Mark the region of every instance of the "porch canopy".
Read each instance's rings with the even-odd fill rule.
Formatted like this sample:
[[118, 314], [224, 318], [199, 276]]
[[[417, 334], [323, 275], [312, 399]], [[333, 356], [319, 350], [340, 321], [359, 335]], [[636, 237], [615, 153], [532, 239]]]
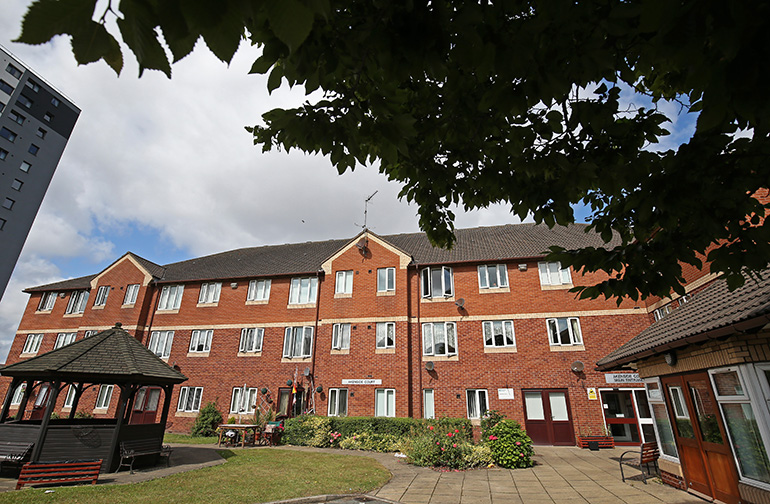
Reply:
[[[0, 438], [34, 443], [31, 460], [38, 461], [84, 458], [104, 458], [103, 470], [109, 470], [119, 463], [119, 443], [126, 440], [151, 439], [161, 444], [169, 412], [173, 386], [188, 380], [185, 376], [155, 355], [117, 323], [113, 328], [38, 356], [0, 368], [0, 375], [13, 377], [0, 414]], [[121, 390], [113, 418], [77, 418], [78, 404], [84, 390], [101, 385], [115, 385]], [[135, 399], [145, 400], [147, 387], [163, 390], [164, 396], [161, 418], [153, 423], [129, 425]], [[69, 415], [66, 419], [51, 419], [59, 396], [68, 386], [74, 389]], [[26, 387], [16, 415], [9, 417], [12, 399], [17, 388], [23, 383]], [[38, 390], [38, 407], [45, 409], [36, 416], [26, 413], [34, 389]]]

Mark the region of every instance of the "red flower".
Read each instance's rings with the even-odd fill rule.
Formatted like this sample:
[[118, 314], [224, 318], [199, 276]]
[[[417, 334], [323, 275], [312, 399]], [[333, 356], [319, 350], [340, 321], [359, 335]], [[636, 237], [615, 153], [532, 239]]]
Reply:
[[499, 438], [493, 435], [490, 435], [489, 438], [489, 440], [496, 440]]
[[459, 430], [458, 429], [454, 429], [456, 430], [453, 432], [458, 433], [459, 433]]
[[516, 444], [518, 446], [522, 445], [521, 444], [521, 443], [520, 441], [516, 441], [515, 445]]
[[454, 434], [450, 432], [446, 435], [449, 437], [452, 437], [453, 435]]
[[442, 446], [441, 451], [445, 451], [445, 447], [444, 449]]
[[432, 425], [428, 427], [430, 429], [428, 430], [433, 430], [434, 428]]
[[453, 447], [456, 448], [457, 446], [457, 444], [453, 444]]

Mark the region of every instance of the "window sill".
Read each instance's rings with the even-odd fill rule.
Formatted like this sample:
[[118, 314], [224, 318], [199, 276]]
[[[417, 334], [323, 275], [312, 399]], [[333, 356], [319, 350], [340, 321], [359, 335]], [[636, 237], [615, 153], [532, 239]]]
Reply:
[[335, 293], [334, 298], [337, 299], [348, 298], [352, 298], [352, 293]]
[[92, 305], [92, 310], [103, 310], [105, 307], [105, 305], [94, 305], [93, 307]]
[[237, 357], [261, 357], [262, 353], [261, 351], [255, 351], [253, 352], [239, 352], [237, 353]]
[[454, 294], [453, 296], [446, 297], [428, 298], [427, 297], [421, 298], [421, 303], [435, 303], [450, 302], [454, 302], [455, 300]]
[[393, 347], [391, 348], [375, 348], [375, 354], [395, 354], [396, 352], [395, 348]]
[[177, 309], [160, 309], [156, 310], [156, 314], [177, 314], [179, 311], [178, 307]]
[[282, 363], [300, 363], [311, 362], [312, 358], [313, 357], [306, 357], [290, 358], [282, 357], [281, 362]]
[[347, 349], [332, 349], [331, 351], [331, 355], [348, 355], [350, 352], [349, 348]]
[[92, 410], [92, 414], [107, 414], [109, 409], [109, 407], [104, 407], [106, 408], [95, 408]]
[[577, 345], [567, 345], [563, 346], [553, 345], [550, 346], [550, 352], [557, 352], [580, 351], [585, 351], [585, 348], [583, 344]]
[[187, 353], [187, 357], [193, 357], [191, 358], [200, 357], [209, 357], [210, 352], [206, 351], [207, 352], [189, 352]]
[[215, 302], [211, 303], [199, 303], [195, 306], [199, 308], [216, 307], [218, 306], [218, 302]]
[[33, 352], [35, 353], [29, 352], [25, 353], [23, 352], [19, 354], [20, 359], [22, 357], [32, 357], [37, 355], [39, 353], [37, 352]]
[[62, 316], [65, 318], [74, 318], [81, 317], [83, 316], [83, 312], [81, 312], [77, 313], [65, 314]]
[[35, 315], [46, 314], [51, 314], [52, 312], [52, 310], [39, 310], [34, 312]]
[[496, 288], [479, 288], [479, 293], [482, 294], [509, 293], [510, 293], [510, 287], [498, 287]]
[[541, 285], [541, 290], [565, 290], [573, 288], [574, 285], [571, 283], [567, 284], [553, 285]]
[[455, 362], [459, 361], [459, 357], [457, 355], [449, 356], [436, 356], [422, 355], [422, 361], [425, 362], [431, 361], [438, 362]]
[[245, 303], [245, 305], [267, 305], [269, 301], [270, 300], [247, 300]]
[[391, 290], [393, 291], [377, 291], [376, 295], [379, 296], [394, 296], [396, 295], [395, 290]]
[[121, 305], [121, 309], [134, 308], [135, 306], [135, 304], [123, 304], [125, 305]]
[[175, 414], [176, 417], [191, 418], [195, 418], [198, 416], [198, 412], [193, 412], [177, 411]]
[[305, 303], [303, 304], [289, 304], [287, 305], [287, 309], [296, 309], [311, 308], [315, 308], [316, 304], [314, 303]]
[[488, 347], [484, 346], [484, 353], [517, 353], [517, 347], [515, 346], [491, 347]]

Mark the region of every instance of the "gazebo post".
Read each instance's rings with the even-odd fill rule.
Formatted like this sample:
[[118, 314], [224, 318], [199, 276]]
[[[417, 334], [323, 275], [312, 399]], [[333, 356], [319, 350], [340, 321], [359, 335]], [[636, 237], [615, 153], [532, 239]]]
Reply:
[[70, 410], [69, 417], [70, 420], [74, 419], [77, 412], [77, 408], [79, 404], [79, 400], [82, 393], [83, 388], [82, 387], [82, 383], [77, 383], [73, 382], [70, 386], [75, 387], [75, 395], [73, 399], [73, 403]]
[[50, 421], [50, 417], [55, 407], [60, 390], [61, 382], [56, 380], [51, 383], [51, 395], [49, 396], [44, 415], [42, 419], [37, 441], [33, 449], [31, 456], [30, 461], [35, 462], [39, 460], [45, 438], [47, 434], [48, 426]]
[[160, 423], [165, 426], [167, 422], [171, 401], [171, 394], [173, 390], [173, 384], [163, 385], [164, 397], [164, 402], [162, 414]]
[[21, 378], [13, 378], [13, 379], [8, 389], [4, 402], [2, 410], [0, 414], [0, 423], [4, 423], [5, 421], [16, 389], [19, 385], [21, 381]]
[[124, 419], [128, 397], [133, 389], [133, 385], [119, 385], [121, 391], [117, 410], [115, 416], [116, 424], [110, 446], [110, 451], [105, 466], [108, 471], [112, 471], [112, 464], [115, 457], [115, 453], [117, 448]]

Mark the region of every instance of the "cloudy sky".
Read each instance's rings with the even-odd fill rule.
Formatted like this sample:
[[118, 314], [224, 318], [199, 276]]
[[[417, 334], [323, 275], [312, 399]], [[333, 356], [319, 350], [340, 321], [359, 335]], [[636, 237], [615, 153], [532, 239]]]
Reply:
[[[44, 46], [28, 46], [10, 41], [17, 37], [28, 0], [4, 0], [0, 22], [0, 43], [74, 102], [82, 111], [0, 305], [0, 362], [4, 361], [29, 296], [20, 291], [27, 287], [98, 272], [128, 250], [161, 264], [240, 247], [352, 237], [361, 230], [365, 197], [377, 191], [369, 206], [368, 227], [378, 234], [418, 232], [416, 209], [396, 197], [400, 188], [370, 166], [339, 176], [326, 158], [291, 152], [262, 153], [243, 126], [257, 124], [262, 113], [275, 107], [298, 105], [305, 98], [302, 90], [283, 87], [268, 96], [265, 77], [247, 73], [258, 52], [244, 43], [228, 67], [216, 59], [199, 40], [195, 52], [173, 67], [173, 80], [149, 70], [140, 80], [133, 55], [124, 50], [126, 63], [120, 78], [103, 62], [77, 67], [67, 38], [59, 37]], [[456, 212], [458, 228], [517, 222], [506, 207], [498, 206], [471, 213]]]

